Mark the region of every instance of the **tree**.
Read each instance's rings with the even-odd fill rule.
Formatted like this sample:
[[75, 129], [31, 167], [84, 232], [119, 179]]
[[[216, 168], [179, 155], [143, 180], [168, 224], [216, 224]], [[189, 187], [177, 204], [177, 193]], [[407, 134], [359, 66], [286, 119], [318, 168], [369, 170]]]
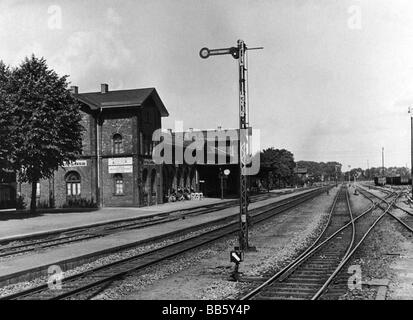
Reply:
[[1, 60], [0, 62], [0, 180], [11, 171], [11, 160], [10, 156], [11, 152], [11, 145], [9, 133], [10, 133], [10, 117], [7, 115], [10, 110], [10, 104], [9, 88], [11, 72], [9, 67], [5, 65]]
[[365, 175], [367, 179], [373, 179], [374, 177], [378, 177], [383, 175], [386, 176], [394, 176], [409, 177], [410, 175], [410, 169], [406, 167], [394, 167], [384, 168], [384, 174], [383, 172], [383, 168], [381, 167], [372, 167], [366, 170], [364, 175]]
[[268, 169], [264, 171], [267, 175], [269, 174], [268, 178], [275, 184], [279, 187], [284, 187], [287, 185], [291, 184], [294, 176], [294, 169], [295, 165], [294, 158], [293, 154], [289, 151], [284, 149], [279, 149], [269, 148], [262, 151], [260, 159], [261, 159], [261, 166]]
[[72, 97], [68, 88], [67, 76], [59, 77], [55, 71], [49, 69], [44, 58], [37, 59], [33, 54], [30, 58], [26, 58], [18, 68], [12, 70], [9, 85], [7, 89], [10, 102], [9, 110], [0, 110], [0, 119], [5, 118], [8, 123], [8, 141], [12, 144], [9, 148], [11, 164], [18, 175], [19, 182], [29, 182], [32, 186], [32, 191], [30, 208], [32, 213], [36, 211], [36, 185], [39, 180], [50, 178], [57, 169], [67, 161], [73, 161], [81, 154], [82, 143], [81, 136], [83, 128], [80, 123], [81, 118], [77, 101]]

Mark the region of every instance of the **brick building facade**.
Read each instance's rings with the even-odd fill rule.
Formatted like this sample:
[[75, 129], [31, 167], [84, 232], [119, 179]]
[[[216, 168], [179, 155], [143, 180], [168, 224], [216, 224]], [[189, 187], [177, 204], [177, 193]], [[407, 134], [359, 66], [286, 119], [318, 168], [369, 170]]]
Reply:
[[[169, 115], [155, 88], [109, 91], [108, 84], [102, 84], [100, 92], [84, 93], [79, 93], [77, 87], [72, 87], [72, 93], [81, 105], [82, 124], [84, 128], [82, 143], [82, 155], [73, 163], [69, 163], [55, 173], [52, 179], [39, 181], [37, 195], [39, 204], [47, 204], [57, 207], [88, 201], [103, 206], [139, 206], [155, 204], [163, 202], [162, 177], [162, 166], [154, 164], [151, 158], [153, 145], [152, 140], [152, 133], [157, 129], [161, 128], [161, 118]], [[30, 184], [20, 184], [17, 191], [23, 196], [26, 203], [30, 203], [31, 189]]]

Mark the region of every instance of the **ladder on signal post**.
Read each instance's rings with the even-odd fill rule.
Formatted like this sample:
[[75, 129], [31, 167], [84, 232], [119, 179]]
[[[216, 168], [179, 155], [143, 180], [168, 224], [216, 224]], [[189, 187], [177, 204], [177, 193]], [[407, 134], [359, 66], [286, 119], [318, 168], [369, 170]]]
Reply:
[[251, 48], [247, 48], [243, 40], [238, 40], [237, 47], [224, 48], [220, 49], [215, 49], [201, 48], [199, 55], [204, 59], [214, 55], [225, 55], [230, 54], [233, 58], [238, 60], [239, 70], [239, 151], [238, 155], [239, 165], [240, 197], [240, 212], [239, 219], [240, 223], [239, 242], [239, 248], [242, 252], [250, 248], [248, 238], [248, 226], [249, 222], [248, 207], [247, 182], [247, 166], [249, 159], [249, 131], [247, 97], [247, 79], [246, 74], [247, 70], [246, 63], [246, 50], [254, 50], [263, 49], [263, 47]]

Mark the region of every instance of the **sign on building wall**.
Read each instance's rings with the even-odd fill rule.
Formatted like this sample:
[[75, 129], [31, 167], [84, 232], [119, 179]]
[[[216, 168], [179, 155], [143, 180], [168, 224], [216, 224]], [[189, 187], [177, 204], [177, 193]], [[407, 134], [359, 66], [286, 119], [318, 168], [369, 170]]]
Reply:
[[143, 159], [143, 164], [146, 165], [154, 165], [156, 164], [153, 160], [147, 159]]
[[83, 167], [87, 166], [87, 160], [77, 160], [73, 162], [64, 162], [63, 167], [67, 168], [72, 167]]
[[125, 158], [109, 158], [108, 161], [108, 170], [109, 174], [122, 173], [132, 173], [133, 171], [133, 161], [132, 157], [129, 157]]

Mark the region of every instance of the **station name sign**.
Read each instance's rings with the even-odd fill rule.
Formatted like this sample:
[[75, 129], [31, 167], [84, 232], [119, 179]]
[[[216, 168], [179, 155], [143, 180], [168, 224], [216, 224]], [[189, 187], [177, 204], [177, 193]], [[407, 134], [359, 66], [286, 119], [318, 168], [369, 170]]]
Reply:
[[122, 173], [132, 173], [133, 171], [133, 161], [132, 157], [128, 157], [124, 158], [109, 158], [108, 161], [108, 170], [109, 174]]
[[87, 160], [75, 160], [77, 161], [68, 162], [64, 162], [63, 166], [64, 168], [77, 167], [86, 167], [87, 165]]

